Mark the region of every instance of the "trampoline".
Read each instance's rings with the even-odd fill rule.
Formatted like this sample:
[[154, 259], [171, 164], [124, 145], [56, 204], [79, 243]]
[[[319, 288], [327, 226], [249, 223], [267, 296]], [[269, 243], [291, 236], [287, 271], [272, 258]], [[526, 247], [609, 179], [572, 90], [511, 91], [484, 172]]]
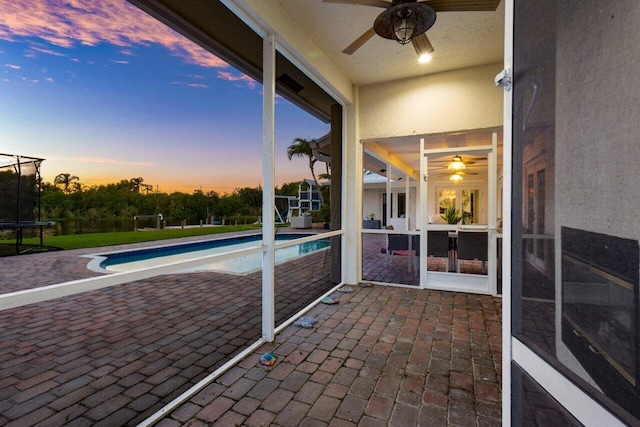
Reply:
[[39, 228], [40, 248], [45, 248], [43, 244], [43, 227], [52, 225], [55, 223], [41, 221], [41, 187], [40, 166], [44, 159], [25, 156], [6, 154], [0, 153], [0, 231], [10, 230], [15, 233], [15, 253], [31, 251], [33, 246], [23, 245], [23, 229]]

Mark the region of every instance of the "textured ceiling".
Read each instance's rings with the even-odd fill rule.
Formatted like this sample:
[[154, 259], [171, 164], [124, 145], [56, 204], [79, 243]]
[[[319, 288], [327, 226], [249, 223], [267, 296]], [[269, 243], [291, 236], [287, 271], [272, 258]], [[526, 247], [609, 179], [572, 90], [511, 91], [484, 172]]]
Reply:
[[355, 84], [364, 85], [498, 62], [503, 61], [504, 39], [504, 1], [495, 12], [440, 12], [433, 27], [428, 30], [427, 34], [435, 50], [432, 61], [426, 64], [418, 64], [416, 52], [411, 44], [403, 46], [394, 41], [383, 39], [376, 35], [352, 55], [343, 54], [342, 50], [373, 25], [375, 19], [384, 9], [375, 7], [344, 4], [325, 3], [320, 0], [278, 0], [282, 6], [298, 24], [322, 49], [339, 69]]

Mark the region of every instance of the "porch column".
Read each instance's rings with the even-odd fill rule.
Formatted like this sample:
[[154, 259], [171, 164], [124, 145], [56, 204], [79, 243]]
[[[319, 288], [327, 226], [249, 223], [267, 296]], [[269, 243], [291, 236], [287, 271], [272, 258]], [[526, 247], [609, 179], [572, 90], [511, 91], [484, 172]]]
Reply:
[[274, 287], [275, 241], [275, 225], [274, 202], [275, 198], [274, 185], [275, 180], [274, 163], [275, 127], [274, 123], [275, 111], [275, 38], [273, 34], [266, 34], [263, 40], [263, 163], [262, 238], [266, 250], [263, 254], [262, 271], [262, 338], [269, 342], [274, 341], [275, 317], [275, 291]]
[[[331, 128], [330, 132], [331, 140], [331, 189], [330, 206], [331, 210], [330, 221], [330, 230], [340, 230], [342, 227], [342, 190], [343, 186], [342, 173], [343, 132], [342, 107], [338, 104], [331, 105]], [[331, 238], [331, 261], [330, 282], [337, 284], [342, 281], [341, 256], [342, 236], [335, 236]]]
[[359, 141], [358, 116], [358, 88], [354, 86], [354, 104], [346, 105], [344, 109], [344, 142], [343, 146], [344, 160], [344, 173], [342, 198], [343, 206], [343, 227], [345, 231], [343, 238], [343, 254], [342, 275], [344, 283], [355, 285], [361, 280], [361, 252], [362, 240], [361, 236], [362, 218], [362, 147]]

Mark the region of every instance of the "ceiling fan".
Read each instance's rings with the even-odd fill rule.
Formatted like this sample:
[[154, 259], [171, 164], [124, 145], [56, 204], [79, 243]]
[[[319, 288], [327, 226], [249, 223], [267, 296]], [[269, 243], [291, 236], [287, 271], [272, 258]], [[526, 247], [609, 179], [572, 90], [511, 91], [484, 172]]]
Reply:
[[480, 158], [464, 159], [459, 155], [455, 155], [449, 160], [438, 160], [431, 162], [430, 160], [430, 164], [436, 164], [451, 171], [461, 171], [466, 169], [468, 164], [470, 166], [475, 164], [479, 161], [486, 160], [486, 158]]
[[446, 172], [439, 173], [438, 176], [443, 176], [458, 175], [462, 176], [471, 175], [477, 175], [480, 173], [476, 172], [472, 172], [464, 170], [465, 171], [461, 170], [460, 171]]
[[425, 32], [435, 23], [437, 12], [484, 11], [495, 11], [501, 0], [427, 0], [423, 1], [411, 0], [392, 0], [391, 2], [383, 0], [323, 0], [324, 2], [378, 7], [386, 9], [376, 19], [373, 26], [343, 50], [343, 53], [351, 55], [376, 34], [387, 39], [395, 40], [402, 44], [412, 43], [418, 55], [429, 54], [434, 50]]

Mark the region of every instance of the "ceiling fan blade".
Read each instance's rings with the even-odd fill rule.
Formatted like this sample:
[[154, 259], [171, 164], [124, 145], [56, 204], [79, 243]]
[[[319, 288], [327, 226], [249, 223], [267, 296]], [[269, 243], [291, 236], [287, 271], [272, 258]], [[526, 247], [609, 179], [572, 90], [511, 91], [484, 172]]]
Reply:
[[420, 3], [426, 4], [437, 12], [475, 11], [495, 11], [499, 5], [501, 0], [427, 0]]
[[324, 0], [322, 1], [327, 3], [348, 4], [368, 6], [387, 8], [392, 4], [384, 0]]
[[375, 35], [375, 31], [373, 27], [364, 33], [346, 48], [341, 52], [351, 55], [365, 43]]
[[426, 32], [413, 38], [411, 42], [419, 58], [422, 54], [430, 54], [434, 52], [434, 49], [427, 36]]

